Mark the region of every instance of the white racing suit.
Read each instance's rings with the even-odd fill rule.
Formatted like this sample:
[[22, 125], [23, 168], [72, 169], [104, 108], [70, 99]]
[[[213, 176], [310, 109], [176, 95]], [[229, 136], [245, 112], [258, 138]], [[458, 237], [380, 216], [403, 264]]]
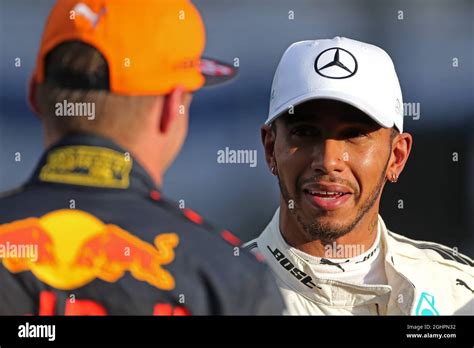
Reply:
[[244, 247], [263, 256], [275, 275], [286, 303], [287, 314], [296, 315], [467, 315], [474, 315], [474, 263], [472, 259], [440, 244], [412, 240], [387, 230], [382, 219], [379, 215], [379, 228], [386, 275], [388, 285], [359, 285], [333, 280], [323, 279], [311, 269], [311, 265], [288, 245], [282, 237], [279, 227], [279, 208], [272, 220], [259, 237], [247, 243]]

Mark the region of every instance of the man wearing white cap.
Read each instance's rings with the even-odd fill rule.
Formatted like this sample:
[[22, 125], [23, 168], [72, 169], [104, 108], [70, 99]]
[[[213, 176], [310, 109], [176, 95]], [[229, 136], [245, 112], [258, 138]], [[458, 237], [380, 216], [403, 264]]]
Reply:
[[269, 116], [261, 131], [267, 164], [278, 180], [281, 192], [280, 205], [270, 223], [258, 238], [246, 244], [246, 248], [262, 254], [275, 274], [290, 314], [385, 315], [429, 315], [474, 314], [474, 261], [453, 249], [435, 243], [415, 241], [389, 231], [379, 213], [381, 194], [387, 180], [393, 183], [397, 181], [407, 161], [412, 145], [412, 135], [403, 132], [403, 105], [401, 91], [394, 65], [386, 52], [375, 46], [346, 38], [336, 37], [330, 40], [303, 41], [292, 44], [285, 52], [276, 71], [272, 86]]

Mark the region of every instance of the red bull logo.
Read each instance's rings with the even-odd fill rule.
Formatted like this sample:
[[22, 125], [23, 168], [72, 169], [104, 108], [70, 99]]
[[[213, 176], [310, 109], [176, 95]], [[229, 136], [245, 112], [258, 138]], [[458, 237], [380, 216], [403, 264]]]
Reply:
[[179, 243], [179, 236], [174, 233], [164, 233], [155, 237], [153, 245], [140, 239], [116, 225], [105, 223], [85, 211], [65, 209], [51, 212], [40, 218], [29, 218], [0, 226], [0, 244], [18, 245], [23, 244], [31, 244], [37, 246], [37, 259], [18, 257], [2, 257], [3, 264], [11, 272], [15, 273], [29, 270], [41, 281], [57, 289], [68, 290], [79, 288], [89, 283], [95, 279], [99, 279], [110, 282], [116, 282], [128, 271], [135, 278], [163, 290], [172, 290], [176, 286], [173, 276], [162, 267], [172, 262], [175, 257], [174, 249]]

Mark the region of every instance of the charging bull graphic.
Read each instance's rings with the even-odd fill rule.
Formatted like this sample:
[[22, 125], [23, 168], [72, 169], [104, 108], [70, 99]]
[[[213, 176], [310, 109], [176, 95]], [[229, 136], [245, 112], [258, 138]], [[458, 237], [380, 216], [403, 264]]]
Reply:
[[3, 265], [12, 273], [30, 271], [41, 281], [57, 289], [68, 290], [79, 288], [91, 282], [96, 278], [109, 282], [116, 282], [128, 271], [137, 280], [146, 282], [154, 287], [164, 290], [172, 290], [175, 286], [175, 281], [173, 277], [163, 266], [172, 262], [175, 257], [174, 249], [179, 243], [179, 236], [174, 233], [164, 233], [156, 236], [153, 245], [142, 240], [114, 224], [105, 224], [97, 218], [85, 211], [64, 209], [51, 212], [39, 218], [29, 218], [0, 226], [0, 245], [18, 246], [23, 245], [35, 245], [38, 254], [36, 258], [26, 258], [19, 255], [2, 257]]

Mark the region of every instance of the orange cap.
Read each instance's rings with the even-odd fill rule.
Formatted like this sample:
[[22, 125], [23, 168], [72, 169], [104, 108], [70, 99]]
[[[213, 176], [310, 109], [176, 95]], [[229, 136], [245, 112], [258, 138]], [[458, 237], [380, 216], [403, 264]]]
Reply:
[[93, 46], [100, 51], [109, 64], [109, 90], [113, 93], [125, 95], [162, 95], [168, 93], [179, 85], [190, 92], [206, 85], [228, 80], [235, 75], [236, 69], [229, 65], [213, 60], [200, 58], [205, 46], [205, 31], [203, 22], [198, 11], [189, 0], [58, 0], [54, 6], [47, 21], [30, 87], [30, 101], [34, 85], [43, 82], [45, 78], [45, 57], [56, 46], [66, 41], [77, 40]]

